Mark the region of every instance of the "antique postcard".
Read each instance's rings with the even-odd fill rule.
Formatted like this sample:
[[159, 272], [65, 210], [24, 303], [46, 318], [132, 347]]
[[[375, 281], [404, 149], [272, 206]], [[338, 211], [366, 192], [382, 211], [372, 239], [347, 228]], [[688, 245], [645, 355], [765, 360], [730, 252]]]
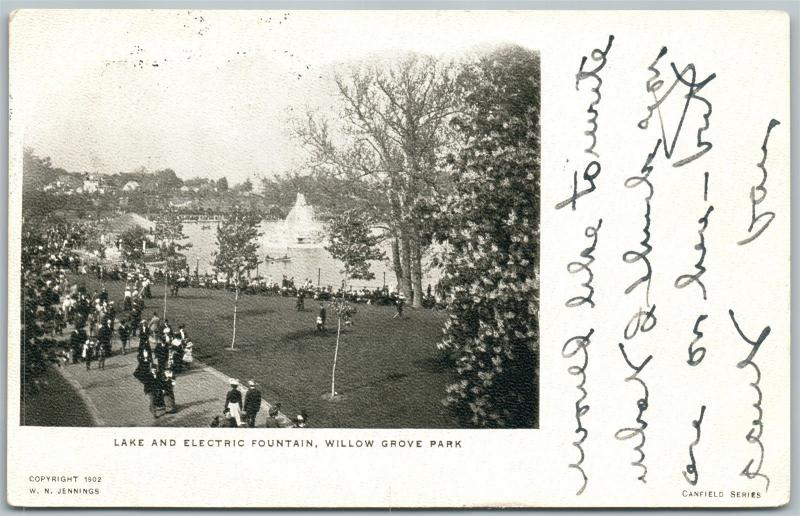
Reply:
[[790, 149], [789, 16], [777, 11], [320, 11], [20, 10], [10, 18], [7, 501], [17, 507], [772, 507], [790, 502]]

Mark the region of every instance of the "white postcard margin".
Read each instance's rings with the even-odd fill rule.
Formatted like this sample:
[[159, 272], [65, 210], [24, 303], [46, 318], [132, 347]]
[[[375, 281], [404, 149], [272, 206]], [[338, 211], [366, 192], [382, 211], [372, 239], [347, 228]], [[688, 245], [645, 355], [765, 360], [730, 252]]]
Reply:
[[[323, 25], [352, 34], [373, 34], [374, 46], [441, 53], [483, 42], [512, 42], [542, 52], [541, 410], [539, 430], [289, 430], [279, 435], [315, 440], [413, 439], [461, 441], [461, 449], [316, 448], [264, 449], [250, 447], [252, 439], [279, 436], [273, 431], [160, 428], [48, 428], [19, 426], [19, 277], [21, 159], [24, 140], [26, 69], [36, 63], [26, 51], [50, 36], [50, 27], [102, 27], [109, 17], [135, 17], [140, 38], [169, 28], [167, 11], [18, 12], [11, 23], [10, 100], [8, 501], [21, 506], [307, 507], [720, 506], [776, 506], [789, 501], [789, 18], [781, 12], [297, 12], [299, 45], [312, 50], [325, 39], [314, 31]], [[621, 291], [637, 277], [639, 268], [620, 259], [642, 239], [642, 193], [624, 186], [625, 178], [638, 174], [657, 137], [654, 127], [644, 132], [637, 127], [653, 97], [645, 90], [650, 65], [662, 47], [669, 48], [661, 70], [669, 74], [667, 63], [696, 64], [698, 76], [717, 74], [702, 93], [714, 105], [707, 136], [714, 149], [680, 170], [662, 156], [654, 160], [652, 214], [652, 302], [657, 305], [658, 325], [647, 337], [629, 347], [633, 362], [654, 356], [642, 373], [649, 387], [645, 452], [646, 482], [640, 481], [633, 441], [615, 439], [616, 431], [635, 424], [638, 390], [625, 379], [631, 372], [618, 351], [623, 330], [640, 300]], [[577, 201], [577, 210], [554, 208], [571, 194], [573, 171], [585, 167], [587, 88], [576, 91], [575, 78], [582, 57], [606, 45], [609, 35], [615, 36], [604, 67], [596, 146], [603, 168], [593, 192]], [[766, 325], [772, 330], [756, 358], [761, 371], [763, 472], [771, 484], [740, 474], [754, 455], [754, 444], [746, 439], [754, 419], [752, 374], [736, 366], [751, 349], [732, 327], [729, 311], [733, 309], [745, 335], [755, 339]], [[582, 466], [588, 482], [579, 496], [582, 478], [576, 468], [576, 378], [567, 371], [572, 362], [561, 355], [565, 341], [593, 327], [586, 381], [588, 411], [581, 420], [588, 433]], [[776, 213], [770, 227], [753, 243], [739, 247], [751, 221], [750, 188], [762, 181], [757, 165], [767, 125], [772, 118], [781, 121], [769, 139], [767, 198], [760, 207]], [[593, 268], [596, 308], [563, 306], [585, 279], [567, 272], [567, 266], [586, 246], [585, 228], [602, 218]], [[32, 476], [52, 474], [104, 477], [99, 496], [45, 497], [30, 494]], [[708, 300], [700, 301], [694, 288], [675, 289], [672, 282], [696, 263], [697, 222], [709, 203], [714, 205], [707, 232], [706, 280]], [[117, 448], [114, 438], [198, 440], [220, 438], [245, 440], [245, 447]], [[248, 39], [248, 24], [257, 12], [203, 12], [225, 38]], [[707, 357], [696, 368], [685, 364], [694, 322], [699, 313], [709, 314], [703, 328]], [[700, 481], [693, 487], [683, 477], [701, 404], [707, 407], [696, 455]], [[680, 145], [692, 144], [697, 119], [688, 120]], [[171, 485], [191, 471], [186, 489], [152, 489], [153, 485]], [[703, 200], [702, 176], [709, 171], [708, 203]], [[730, 493], [757, 493], [759, 497], [735, 497]]]

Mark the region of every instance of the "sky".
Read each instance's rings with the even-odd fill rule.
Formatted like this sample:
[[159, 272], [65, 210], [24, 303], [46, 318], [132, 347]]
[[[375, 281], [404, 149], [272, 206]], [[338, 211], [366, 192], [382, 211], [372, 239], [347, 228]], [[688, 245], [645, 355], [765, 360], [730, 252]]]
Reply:
[[150, 170], [173, 168], [180, 177], [226, 177], [232, 183], [294, 171], [302, 172], [305, 154], [292, 136], [290, 126], [309, 109], [330, 108], [334, 100], [333, 72], [338, 66], [376, 55], [384, 57], [411, 51], [451, 57], [471, 48], [500, 43], [509, 37], [503, 26], [453, 13], [428, 12], [192, 11], [24, 11], [13, 18], [10, 31], [11, 117], [16, 117], [23, 134], [21, 140], [41, 156], [50, 156], [54, 165], [69, 170], [107, 173], [128, 172], [143, 166]]

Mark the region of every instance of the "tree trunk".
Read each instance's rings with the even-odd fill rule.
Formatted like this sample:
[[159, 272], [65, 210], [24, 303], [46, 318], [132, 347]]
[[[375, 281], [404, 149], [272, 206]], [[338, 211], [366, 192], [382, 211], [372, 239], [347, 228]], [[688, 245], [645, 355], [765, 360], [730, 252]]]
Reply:
[[334, 357], [332, 373], [331, 382], [331, 398], [334, 398], [335, 394], [335, 375], [338, 356], [338, 351], [340, 339], [341, 327], [341, 318], [338, 318], [337, 337]]
[[164, 280], [165, 278], [164, 298], [163, 319], [166, 320], [167, 306], [167, 302], [168, 280], [168, 276], [165, 274]]
[[236, 334], [237, 313], [238, 309], [239, 288], [237, 284], [235, 292], [234, 308], [233, 317], [233, 330], [231, 348], [229, 349], [233, 350], [235, 346]]
[[[341, 310], [337, 314], [337, 336], [333, 364], [331, 380], [331, 400], [335, 397], [336, 393], [335, 388], [335, 376], [336, 368], [338, 357], [338, 350], [340, 342], [341, 330]], [[344, 299], [346, 288], [347, 274], [345, 274], [343, 282], [341, 303], [344, 304]]]
[[413, 238], [413, 244], [411, 252], [411, 277], [413, 292], [413, 302], [412, 306], [415, 308], [422, 308], [423, 289], [422, 288], [422, 267], [421, 263], [422, 259], [422, 251], [418, 238]]
[[401, 234], [401, 246], [400, 250], [402, 269], [401, 284], [400, 282], [401, 291], [405, 296], [407, 300], [411, 300], [412, 293], [411, 270], [411, 248], [409, 236], [405, 230]]
[[398, 238], [394, 238], [392, 241], [392, 250], [393, 268], [395, 272], [396, 282], [397, 287], [400, 291], [402, 287], [403, 269], [400, 254], [400, 244]]

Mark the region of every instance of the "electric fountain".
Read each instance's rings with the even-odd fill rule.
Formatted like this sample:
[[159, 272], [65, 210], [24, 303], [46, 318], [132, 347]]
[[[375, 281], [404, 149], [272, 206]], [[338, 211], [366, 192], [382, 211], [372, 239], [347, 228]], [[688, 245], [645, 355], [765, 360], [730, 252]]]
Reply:
[[298, 192], [295, 203], [287, 215], [284, 221], [280, 239], [286, 247], [321, 247], [324, 236], [322, 223], [316, 219], [313, 206], [307, 203], [304, 194]]

